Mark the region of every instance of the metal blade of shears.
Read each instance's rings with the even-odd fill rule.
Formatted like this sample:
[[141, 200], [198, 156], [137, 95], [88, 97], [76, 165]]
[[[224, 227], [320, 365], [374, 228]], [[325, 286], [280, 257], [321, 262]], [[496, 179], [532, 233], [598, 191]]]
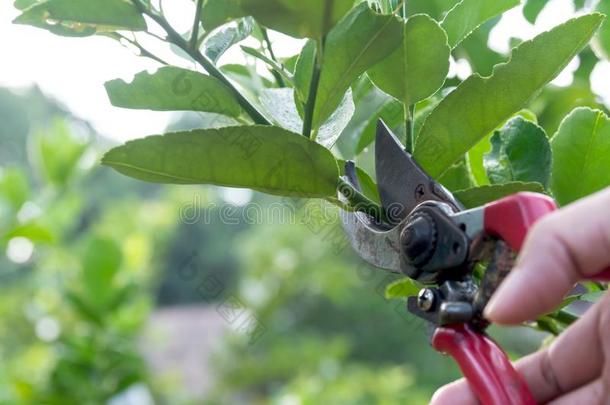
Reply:
[[[377, 267], [393, 272], [397, 273], [401, 271], [400, 257], [400, 230], [397, 226], [391, 229], [386, 225], [378, 223], [371, 217], [364, 213], [347, 211], [341, 210], [341, 216], [342, 224], [346, 234], [352, 247], [364, 260]], [[355, 189], [360, 190], [355, 164], [349, 160], [345, 166], [345, 178]]]
[[443, 202], [448, 204], [457, 211], [461, 210], [461, 206], [448, 190], [432, 179], [415, 161], [410, 154], [406, 152], [398, 139], [391, 131], [382, 120], [378, 120], [375, 151], [377, 183], [382, 204], [387, 216], [393, 224], [397, 224], [407, 216], [420, 203], [431, 200]]

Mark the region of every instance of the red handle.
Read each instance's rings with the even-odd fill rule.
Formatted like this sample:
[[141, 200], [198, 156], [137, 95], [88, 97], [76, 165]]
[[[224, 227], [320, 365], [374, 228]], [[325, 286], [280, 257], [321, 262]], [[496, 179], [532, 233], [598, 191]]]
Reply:
[[483, 405], [532, 405], [537, 404], [526, 383], [513, 367], [507, 356], [497, 344], [487, 336], [475, 331], [468, 324], [459, 324], [446, 327], [440, 327], [436, 329], [432, 339], [432, 345], [437, 351], [448, 354], [455, 359], [474, 393]]
[[552, 198], [541, 194], [526, 192], [522, 192], [501, 199], [485, 205], [484, 214], [484, 229], [489, 235], [501, 237], [513, 250], [518, 251], [520, 250], [527, 234], [528, 230], [542, 217], [556, 210], [557, 206]]
[[[474, 393], [483, 405], [502, 405], [506, 404], [527, 405], [537, 404], [526, 383], [513, 367], [507, 356], [497, 344], [486, 335], [473, 329], [467, 323], [436, 328], [431, 343], [436, 350], [451, 355], [458, 364]], [[484, 230], [487, 234], [501, 238], [515, 251], [519, 251], [522, 247], [529, 229], [541, 218], [557, 209], [555, 202], [549, 197], [541, 194], [524, 192], [513, 195], [488, 204], [484, 208]], [[596, 276], [596, 280], [610, 280], [610, 267]]]
[[[510, 247], [516, 251], [520, 251], [528, 231], [536, 222], [544, 216], [556, 210], [557, 206], [552, 198], [538, 193], [521, 192], [490, 203], [485, 206], [484, 213], [484, 231], [490, 235], [502, 238]], [[610, 281], [610, 268], [607, 268], [592, 278], [600, 281]]]

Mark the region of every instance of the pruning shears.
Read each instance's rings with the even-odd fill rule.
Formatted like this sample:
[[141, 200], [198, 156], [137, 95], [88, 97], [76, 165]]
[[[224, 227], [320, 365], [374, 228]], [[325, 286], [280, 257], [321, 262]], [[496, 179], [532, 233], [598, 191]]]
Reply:
[[[386, 218], [382, 221], [358, 211], [342, 211], [341, 216], [344, 229], [352, 246], [364, 260], [377, 267], [395, 273], [401, 273], [426, 286], [416, 297], [408, 297], [407, 310], [430, 324], [431, 342], [435, 350], [450, 355], [458, 364], [474, 393], [483, 405], [532, 404], [536, 402], [527, 385], [514, 368], [505, 353], [484, 331], [489, 323], [483, 316], [483, 310], [494, 292], [511, 270], [515, 256], [522, 246], [526, 235], [531, 226], [543, 216], [557, 209], [555, 202], [548, 196], [535, 193], [518, 193], [476, 208], [465, 210], [449, 191], [429, 176], [404, 149], [400, 142], [383, 122], [378, 122], [375, 147], [376, 171], [380, 199]], [[361, 190], [354, 162], [346, 162], [344, 180], [357, 190]], [[479, 264], [488, 264], [478, 283], [475, 276]]]

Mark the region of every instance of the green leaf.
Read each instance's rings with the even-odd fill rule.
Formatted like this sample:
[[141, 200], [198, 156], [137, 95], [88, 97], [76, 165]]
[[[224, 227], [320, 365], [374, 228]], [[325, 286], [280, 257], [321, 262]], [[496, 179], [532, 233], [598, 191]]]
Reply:
[[7, 168], [5, 169], [0, 167], [0, 200], [6, 200], [14, 212], [17, 212], [28, 199], [30, 195], [30, 187], [28, 179], [24, 171], [18, 168]]
[[15, 0], [13, 4], [14, 7], [19, 10], [23, 10], [37, 3], [39, 1], [37, 0]]
[[338, 179], [338, 169], [336, 161], [328, 149], [302, 136], [277, 127], [263, 126], [241, 126], [173, 133], [131, 141], [110, 151], [104, 157], [101, 162], [128, 176], [148, 182], [182, 184], [213, 184], [222, 186], [251, 188], [271, 194], [304, 197], [324, 197], [335, 196]]
[[381, 118], [392, 131], [403, 139], [405, 131], [404, 106], [399, 100], [391, 99], [384, 104], [377, 114], [372, 115], [367, 125], [363, 130], [356, 148], [356, 154], [360, 154], [367, 147], [374, 142], [377, 129], [377, 122]]
[[[274, 123], [286, 129], [295, 133], [302, 133], [303, 122], [297, 111], [294, 99], [294, 89], [282, 88], [280, 89], [264, 89], [261, 93], [260, 100], [263, 107], [272, 119]], [[348, 91], [341, 104], [329, 119], [320, 128], [317, 133], [315, 140], [322, 145], [329, 149], [333, 146], [352, 117], [355, 108], [353, 103], [351, 91]]]
[[[339, 138], [337, 145], [342, 156], [347, 159], [352, 159], [368, 146], [368, 143], [361, 146], [361, 142], [371, 124], [376, 124], [385, 105], [391, 102], [400, 103], [380, 90], [364, 75], [352, 86], [355, 106], [355, 111], [350, 121]], [[403, 123], [404, 119], [404, 112], [400, 104], [399, 123]], [[374, 127], [371, 131], [374, 138]], [[390, 125], [394, 125], [389, 123], [386, 121]]]
[[49, 227], [45, 226], [38, 222], [31, 222], [21, 225], [20, 225], [13, 229], [4, 236], [7, 239], [11, 239], [15, 237], [24, 237], [34, 242], [51, 243], [55, 241], [55, 236], [53, 232]]
[[241, 0], [241, 5], [244, 15], [250, 15], [263, 25], [272, 29], [297, 38], [313, 38], [320, 39], [352, 8], [354, 1], [348, 0]]
[[233, 20], [246, 16], [246, 15], [240, 6], [240, 0], [206, 0], [202, 7], [201, 14], [201, 22], [205, 30], [209, 32]]
[[259, 76], [253, 67], [239, 64], [227, 64], [218, 68], [229, 78], [238, 83], [243, 91], [248, 94], [254, 99], [263, 89], [273, 87], [274, 85], [269, 79]]
[[531, 24], [535, 24], [538, 16], [545, 7], [549, 0], [527, 0], [523, 8], [523, 14], [527, 21], [531, 23]]
[[513, 51], [510, 62], [495, 66], [492, 76], [485, 78], [475, 74], [462, 83], [440, 103], [430, 115], [416, 140], [415, 157], [423, 168], [433, 177], [438, 177], [481, 139], [525, 105], [541, 88], [559, 74], [574, 56], [583, 48], [605, 18], [600, 14], [591, 14], [573, 19], [531, 40], [523, 43]]
[[313, 127], [317, 128], [330, 117], [341, 101], [346, 91], [360, 75], [393, 52], [400, 43], [402, 35], [402, 24], [398, 18], [392, 15], [383, 15], [377, 14], [364, 2], [349, 13], [328, 35], [325, 47], [324, 58], [314, 112]]
[[484, 155], [484, 164], [488, 178], [492, 184], [501, 184], [515, 181], [540, 183], [547, 188], [551, 169], [551, 151], [547, 136], [543, 129], [534, 123], [518, 116], [507, 123], [501, 130], [495, 131], [490, 140], [492, 147], [491, 151]]
[[41, 177], [45, 178], [48, 182], [56, 186], [64, 186], [75, 175], [76, 171], [77, 165], [87, 148], [86, 144], [76, 139], [69, 131], [65, 123], [56, 120], [52, 127], [48, 130], [42, 131], [36, 134], [34, 138], [34, 156], [36, 160], [35, 165], [40, 171]]
[[13, 21], [16, 23], [30, 25], [46, 29], [58, 35], [77, 36], [85, 36], [92, 35], [98, 32], [113, 31], [120, 29], [135, 31], [141, 31], [147, 28], [145, 20], [132, 3], [126, 0], [48, 0], [36, 4], [28, 8]]
[[440, 21], [445, 14], [457, 4], [461, 0], [408, 0], [407, 7], [408, 15], [423, 14], [429, 15], [435, 19]]
[[73, 308], [78, 314], [82, 318], [87, 320], [96, 325], [102, 326], [104, 322], [103, 316], [99, 314], [99, 310], [91, 305], [85, 297], [82, 297], [74, 292], [70, 291], [66, 291], [65, 296], [66, 300], [70, 303]]
[[576, 200], [596, 192], [610, 185], [610, 120], [603, 111], [582, 107], [574, 110], [564, 119], [557, 133], [552, 137], [551, 144], [553, 155], [551, 189], [556, 199], [560, 205], [566, 205]]
[[241, 46], [241, 49], [246, 53], [262, 61], [278, 73], [290, 84], [294, 84], [294, 78], [292, 74], [283, 66], [271, 59], [266, 56], [262, 53], [255, 49], [251, 47]]
[[489, 185], [490, 183], [484, 165], [484, 156], [491, 151], [491, 144], [490, 140], [493, 133], [490, 133], [482, 139], [473, 147], [468, 152], [468, 160], [470, 167], [470, 171], [477, 186]]
[[432, 95], [442, 86], [449, 70], [450, 49], [447, 42], [447, 37], [444, 31], [436, 21], [426, 15], [416, 15], [408, 19], [404, 25], [404, 32], [402, 38], [402, 45], [368, 72], [370, 78], [380, 89], [401, 101], [406, 105], [411, 105]]
[[441, 24], [447, 34], [451, 48], [454, 48], [482, 24], [488, 20], [520, 4], [520, 0], [495, 0], [491, 1], [469, 0], [463, 0], [448, 12]]
[[490, 75], [494, 66], [507, 60], [506, 56], [491, 49], [488, 46], [491, 31], [501, 19], [499, 17], [495, 17], [485, 23], [472, 33], [458, 45], [455, 51], [456, 56], [459, 55], [467, 58], [474, 72], [484, 76]]
[[216, 64], [222, 55], [234, 45], [242, 41], [250, 36], [253, 30], [254, 22], [251, 18], [244, 18], [232, 23], [228, 24], [218, 28], [207, 36], [206, 37], [202, 45], [204, 54]]
[[307, 102], [309, 95], [310, 85], [315, 63], [316, 51], [316, 41], [312, 40], [308, 40], [299, 55], [295, 68], [294, 78], [296, 103], [299, 110], [299, 114], [303, 117], [303, 109]]
[[385, 295], [385, 299], [392, 299], [409, 297], [418, 295], [419, 291], [421, 290], [422, 286], [415, 281], [409, 278], [403, 278], [398, 280], [397, 280], [386, 286]]
[[131, 84], [119, 79], [106, 82], [105, 87], [111, 102], [114, 106], [135, 109], [147, 109], [159, 111], [193, 111], [212, 112], [237, 117], [241, 114], [241, 107], [229, 89], [215, 78], [190, 70], [169, 66], [158, 69], [155, 73], [142, 72], [137, 74]]
[[496, 200], [516, 193], [525, 191], [543, 193], [544, 189], [542, 185], [538, 183], [533, 183], [513, 182], [499, 185], [488, 185], [464, 190], [456, 191], [452, 194], [467, 208], [474, 208]]
[[438, 180], [441, 184], [451, 191], [469, 189], [475, 185], [472, 175], [469, 169], [469, 165], [466, 157], [465, 157], [455, 164], [448, 170]]
[[92, 302], [99, 306], [103, 306], [113, 294], [114, 288], [114, 279], [119, 270], [122, 260], [122, 253], [120, 248], [113, 240], [105, 238], [96, 237], [88, 241], [81, 259], [83, 274], [83, 284]]
[[563, 87], [547, 86], [536, 100], [532, 102], [532, 108], [538, 107], [537, 115], [539, 125], [543, 127], [548, 135], [551, 136], [556, 133], [563, 119], [573, 110], [578, 107], [586, 107], [597, 108], [598, 104], [596, 95], [591, 91], [589, 81], [589, 76], [587, 75], [586, 79], [574, 81], [570, 87]]
[[[482, 139], [473, 147], [468, 152], [468, 159], [471, 172], [477, 186], [490, 185], [484, 165], [484, 155], [488, 154], [491, 150], [491, 138], [494, 133], [490, 133]], [[518, 112], [515, 116], [519, 116], [532, 122], [537, 123], [537, 118], [534, 113], [526, 109], [525, 109]], [[498, 129], [507, 124], [504, 122]]]
[[[597, 55], [606, 59], [606, 60], [610, 60], [610, 23], [606, 20], [602, 25], [595, 38], [594, 37], [593, 46]], [[610, 15], [610, 0], [600, 0], [597, 5], [596, 10], [606, 15]]]

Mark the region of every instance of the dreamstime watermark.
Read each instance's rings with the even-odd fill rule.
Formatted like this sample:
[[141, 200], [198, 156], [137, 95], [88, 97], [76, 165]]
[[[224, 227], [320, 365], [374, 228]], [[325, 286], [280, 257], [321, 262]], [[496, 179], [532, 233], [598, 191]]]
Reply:
[[182, 281], [195, 284], [195, 291], [202, 300], [206, 303], [215, 306], [216, 311], [220, 316], [230, 327], [235, 332], [243, 336], [247, 339], [248, 345], [253, 345], [264, 335], [267, 329], [257, 316], [248, 309], [239, 296], [234, 293], [229, 293], [225, 284], [215, 275], [202, 272], [196, 265], [197, 252], [194, 252], [187, 257], [178, 269], [177, 273]]
[[313, 235], [317, 236], [319, 241], [329, 244], [332, 248], [333, 253], [338, 254], [348, 245], [348, 241], [343, 230], [340, 226], [340, 215], [335, 206], [323, 200], [303, 199], [285, 197], [275, 202], [264, 204], [252, 202], [239, 206], [228, 203], [217, 204], [213, 202], [204, 204], [202, 195], [195, 193], [191, 202], [185, 204], [180, 207], [179, 216], [182, 222], [189, 225], [200, 224], [208, 225], [214, 223], [220, 223], [226, 225], [261, 225], [266, 224], [289, 225], [298, 225], [305, 226]]

